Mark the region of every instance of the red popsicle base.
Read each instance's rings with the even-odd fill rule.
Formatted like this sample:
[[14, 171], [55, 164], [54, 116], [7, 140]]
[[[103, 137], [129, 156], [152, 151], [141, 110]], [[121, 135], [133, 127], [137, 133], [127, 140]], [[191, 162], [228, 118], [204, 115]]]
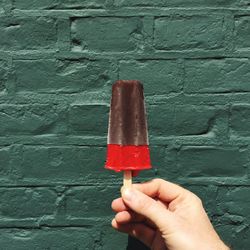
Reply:
[[150, 157], [149, 146], [147, 145], [141, 145], [137, 146], [131, 145], [126, 145], [108, 144], [107, 149], [107, 158], [105, 166], [106, 169], [110, 169], [115, 171], [118, 172], [126, 170], [130, 170], [133, 171], [133, 176], [135, 176], [140, 170], [149, 169], [153, 166], [151, 166]]

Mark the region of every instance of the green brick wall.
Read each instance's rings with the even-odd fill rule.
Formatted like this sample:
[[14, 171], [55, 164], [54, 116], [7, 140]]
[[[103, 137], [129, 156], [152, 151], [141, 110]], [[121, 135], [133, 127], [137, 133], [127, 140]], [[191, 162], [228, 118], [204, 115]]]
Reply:
[[28, 0], [0, 0], [0, 239], [0, 250], [56, 250], [111, 250], [126, 249], [127, 236], [119, 234], [111, 228], [110, 223], [113, 214], [110, 207], [111, 200], [118, 196], [123, 176], [104, 170], [109, 103], [112, 83], [117, 79], [140, 79], [144, 82], [148, 118], [153, 170], [143, 172], [135, 181], [142, 181], [157, 177], [165, 178], [185, 186], [201, 197], [213, 223], [224, 240], [235, 249], [248, 250], [250, 246], [250, 146], [250, 1], [246, 0], [103, 0]]

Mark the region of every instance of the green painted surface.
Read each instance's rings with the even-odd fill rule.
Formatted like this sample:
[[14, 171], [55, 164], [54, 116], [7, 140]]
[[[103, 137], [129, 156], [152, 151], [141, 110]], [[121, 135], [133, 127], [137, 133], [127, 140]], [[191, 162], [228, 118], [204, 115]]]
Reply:
[[209, 1], [187, 0], [168, 1], [158, 0], [102, 0], [80, 1], [49, 0], [43, 1], [0, 0], [0, 207], [0, 249], [9, 250], [45, 249], [86, 250], [109, 250], [126, 249], [127, 237], [114, 231], [109, 224], [113, 215], [110, 206], [111, 201], [118, 196], [123, 176], [103, 169], [105, 158], [109, 105], [112, 83], [117, 79], [138, 79], [144, 81], [153, 170], [143, 172], [134, 181], [142, 181], [157, 177], [168, 179], [185, 186], [200, 196], [213, 223], [224, 240], [235, 249], [249, 250], [250, 218], [249, 214], [250, 170], [250, 84], [249, 62], [250, 54], [250, 19], [249, 0], [213, 0]]

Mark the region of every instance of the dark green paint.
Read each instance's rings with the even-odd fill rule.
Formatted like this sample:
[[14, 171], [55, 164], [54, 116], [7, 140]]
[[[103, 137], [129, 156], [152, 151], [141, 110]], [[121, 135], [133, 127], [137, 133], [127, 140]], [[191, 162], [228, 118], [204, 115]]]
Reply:
[[235, 249], [249, 250], [249, 235], [250, 147], [250, 95], [249, 74], [250, 42], [249, 33], [250, 21], [249, 0], [180, 0], [172, 1], [154, 0], [93, 0], [89, 1], [75, 0], [28, 0], [0, 0], [0, 199], [0, 248], [10, 250], [42, 249], [89, 250], [109, 250], [126, 249], [127, 237], [114, 231], [109, 224], [113, 215], [110, 206], [112, 199], [118, 197], [123, 174], [104, 170], [111, 84], [117, 79], [139, 79], [144, 83], [153, 169], [142, 173], [133, 181], [142, 181], [157, 177], [164, 178], [183, 185], [201, 197], [211, 219], [223, 239]]

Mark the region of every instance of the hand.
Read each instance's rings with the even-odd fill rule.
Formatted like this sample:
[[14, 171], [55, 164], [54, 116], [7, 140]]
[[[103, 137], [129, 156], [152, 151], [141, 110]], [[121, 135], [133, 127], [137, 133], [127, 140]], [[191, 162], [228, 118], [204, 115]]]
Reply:
[[161, 250], [165, 249], [170, 250], [229, 250], [229, 248], [223, 243], [214, 229], [202, 205], [201, 201], [196, 195], [185, 189], [175, 184], [159, 179], [155, 179], [151, 181], [141, 184], [134, 184], [131, 189], [122, 189], [122, 196], [112, 202], [112, 208], [117, 213], [115, 217], [112, 221], [112, 226], [119, 231], [126, 233], [138, 239], [151, 249], [157, 250]]

